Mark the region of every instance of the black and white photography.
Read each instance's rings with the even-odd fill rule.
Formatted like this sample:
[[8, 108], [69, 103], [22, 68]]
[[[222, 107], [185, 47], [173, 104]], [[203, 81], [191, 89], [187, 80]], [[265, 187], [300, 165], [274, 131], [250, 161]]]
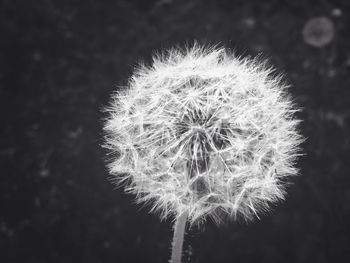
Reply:
[[317, 263], [350, 262], [350, 2], [345, 0], [309, 0], [303, 1], [281, 0], [74, 0], [0, 0], [0, 166], [0, 263]]

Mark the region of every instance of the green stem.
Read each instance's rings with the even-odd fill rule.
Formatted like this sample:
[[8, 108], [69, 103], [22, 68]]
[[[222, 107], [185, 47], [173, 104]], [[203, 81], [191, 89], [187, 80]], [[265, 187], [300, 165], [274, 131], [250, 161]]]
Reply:
[[184, 238], [186, 222], [187, 222], [188, 213], [189, 212], [185, 211], [177, 217], [174, 227], [174, 232], [172, 246], [172, 253], [170, 263], [181, 263], [182, 254], [182, 250]]

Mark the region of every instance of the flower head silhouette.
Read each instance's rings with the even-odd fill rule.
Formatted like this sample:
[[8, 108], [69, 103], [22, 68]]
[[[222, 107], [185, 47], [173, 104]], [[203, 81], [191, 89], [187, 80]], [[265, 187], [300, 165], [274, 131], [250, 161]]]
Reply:
[[226, 215], [235, 218], [250, 220], [269, 209], [270, 205], [284, 198], [286, 179], [298, 173], [298, 169], [294, 165], [302, 138], [298, 131], [299, 120], [295, 119], [294, 114], [298, 110], [287, 93], [288, 86], [283, 82], [281, 76], [274, 74], [274, 70], [256, 59], [237, 58], [223, 48], [213, 47], [202, 47], [196, 44], [188, 49], [173, 48], [153, 57], [153, 63], [149, 66], [142, 65], [137, 68], [131, 78], [127, 87], [115, 94], [113, 101], [108, 109], [110, 115], [105, 124], [106, 138], [106, 146], [115, 154], [109, 165], [110, 172], [118, 183], [124, 184], [126, 191], [136, 194], [136, 199], [140, 202], [147, 202], [152, 204], [151, 210], [160, 212], [163, 219], [171, 215], [176, 217], [186, 212], [190, 223], [200, 222], [210, 216], [219, 222]]

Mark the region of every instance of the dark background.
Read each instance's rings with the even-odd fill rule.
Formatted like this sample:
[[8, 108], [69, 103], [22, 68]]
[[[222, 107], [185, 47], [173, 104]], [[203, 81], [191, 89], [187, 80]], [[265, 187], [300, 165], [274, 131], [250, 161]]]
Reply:
[[[347, 262], [350, 258], [350, 168], [349, 164], [350, 130], [350, 44], [349, 1], [289, 1], [283, 0], [267, 1], [191, 0], [84, 1], [44, 0], [32, 1], [0, 0], [0, 154], [1, 158], [0, 183], [0, 263], [15, 262], [167, 262], [170, 254], [171, 220], [162, 223], [157, 216], [148, 214], [148, 209], [134, 204], [134, 197], [124, 194], [122, 189], [114, 190], [108, 179], [104, 161], [105, 151], [99, 146], [102, 142], [102, 108], [107, 105], [111, 92], [126, 81], [138, 60], [150, 61], [152, 51], [197, 39], [201, 43], [221, 43], [242, 55], [256, 55], [262, 52], [279, 69], [284, 72], [292, 85], [291, 92], [304, 110], [298, 116], [303, 119], [302, 132], [309, 139], [303, 145], [306, 156], [300, 159], [301, 176], [294, 179], [285, 202], [274, 209], [273, 213], [249, 225], [232, 223], [218, 227], [209, 221], [203, 227], [190, 229], [186, 235], [184, 262]], [[328, 45], [319, 48], [307, 45], [301, 31], [309, 20], [320, 16], [328, 17], [334, 25], [334, 37]]]

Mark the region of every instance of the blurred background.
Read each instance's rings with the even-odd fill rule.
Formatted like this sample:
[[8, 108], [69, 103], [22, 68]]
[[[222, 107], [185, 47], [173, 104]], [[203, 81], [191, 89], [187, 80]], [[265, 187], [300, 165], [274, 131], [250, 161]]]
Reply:
[[294, 179], [285, 202], [275, 208], [273, 212], [250, 224], [229, 223], [219, 227], [209, 221], [203, 227], [188, 230], [184, 247], [184, 262], [319, 262], [347, 262], [350, 258], [350, 77], [350, 1], [301, 1], [283, 0], [255, 1], [235, 0], [103, 0], [68, 1], [64, 0], [40, 0], [36, 1], [0, 0], [0, 191], [0, 263], [19, 262], [88, 262], [168, 262], [172, 232], [172, 221], [161, 222], [157, 216], [148, 213], [148, 209], [135, 204], [134, 197], [123, 193], [123, 189], [117, 189], [109, 182], [104, 160], [106, 152], [101, 148], [103, 119], [102, 108], [108, 104], [111, 93], [126, 82], [138, 61], [150, 62], [152, 51], [195, 40], [201, 43], [220, 43], [233, 50], [239, 55], [256, 55], [261, 54], [285, 75], [292, 87], [290, 91], [303, 110], [298, 117], [303, 119], [302, 132], [308, 139], [303, 145], [306, 155], [299, 160], [302, 175]]

